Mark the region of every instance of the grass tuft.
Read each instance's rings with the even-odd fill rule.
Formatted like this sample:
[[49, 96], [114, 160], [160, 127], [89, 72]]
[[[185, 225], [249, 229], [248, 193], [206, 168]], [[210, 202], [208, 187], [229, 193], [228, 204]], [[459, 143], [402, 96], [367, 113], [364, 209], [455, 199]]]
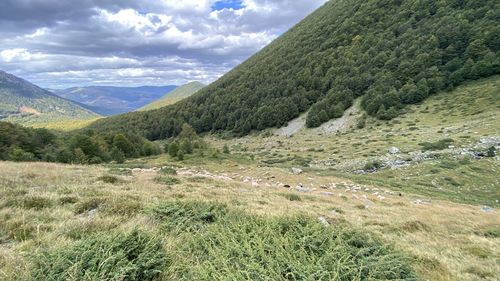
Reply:
[[169, 185], [175, 185], [180, 183], [182, 182], [178, 179], [173, 177], [165, 176], [159, 176], [155, 178], [154, 181], [160, 184]]
[[121, 181], [118, 177], [109, 175], [106, 175], [99, 177], [97, 180], [105, 183], [114, 184], [121, 182]]
[[297, 195], [298, 194], [286, 193], [282, 193], [281, 195], [290, 201], [302, 201], [302, 200], [301, 196]]

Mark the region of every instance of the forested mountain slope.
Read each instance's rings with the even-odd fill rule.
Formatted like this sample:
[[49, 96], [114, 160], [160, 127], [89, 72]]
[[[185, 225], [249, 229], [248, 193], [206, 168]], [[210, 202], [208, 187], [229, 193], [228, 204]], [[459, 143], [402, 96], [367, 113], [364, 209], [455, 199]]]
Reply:
[[328, 2], [289, 31], [258, 53], [220, 79], [189, 98], [171, 106], [152, 111], [127, 114], [98, 121], [90, 127], [99, 130], [127, 130], [141, 134], [153, 140], [177, 135], [183, 122], [189, 122], [198, 132], [215, 131], [228, 131], [240, 135], [270, 127], [279, 127], [308, 109], [307, 126], [314, 127], [331, 118], [339, 117], [356, 97], [362, 97], [362, 107], [369, 114], [382, 119], [390, 119], [404, 112], [404, 105], [418, 103], [437, 91], [456, 87], [464, 81], [487, 77], [500, 72], [500, 24], [500, 2], [492, 0], [445, 0], [441, 1], [401, 0], [340, 0]]
[[170, 92], [165, 95], [161, 98], [139, 109], [139, 111], [144, 111], [156, 109], [169, 105], [173, 104], [194, 94], [206, 86], [202, 83], [195, 81], [181, 86]]
[[0, 120], [23, 124], [24, 125], [32, 125], [60, 120], [75, 119], [81, 120], [99, 117], [99, 115], [73, 102], [57, 96], [48, 91], [41, 88], [13, 75], [0, 71]]

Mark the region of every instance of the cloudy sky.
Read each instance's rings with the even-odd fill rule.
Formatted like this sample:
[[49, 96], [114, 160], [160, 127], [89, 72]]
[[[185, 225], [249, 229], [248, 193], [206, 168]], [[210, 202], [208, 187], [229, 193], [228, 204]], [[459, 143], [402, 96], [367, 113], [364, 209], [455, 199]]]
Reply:
[[56, 88], [90, 85], [124, 85], [128, 86], [181, 84], [195, 80], [210, 83], [263, 47], [325, 2], [326, 0], [112, 0], [0, 0], [0, 69], [15, 74], [43, 87]]

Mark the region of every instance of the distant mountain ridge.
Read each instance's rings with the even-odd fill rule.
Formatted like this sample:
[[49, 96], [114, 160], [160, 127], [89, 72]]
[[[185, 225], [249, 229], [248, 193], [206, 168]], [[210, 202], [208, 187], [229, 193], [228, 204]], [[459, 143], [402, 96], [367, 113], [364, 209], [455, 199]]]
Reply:
[[171, 92], [165, 95], [161, 98], [139, 109], [139, 111], [144, 111], [156, 109], [169, 105], [173, 104], [190, 96], [194, 94], [205, 87], [206, 85], [202, 83], [197, 81], [192, 82], [188, 83], [177, 88]]
[[79, 103], [84, 105], [96, 112], [102, 115], [109, 116], [134, 111], [162, 97], [166, 94], [177, 88], [178, 86], [170, 85], [168, 86], [152, 86], [130, 87], [99, 86], [77, 87], [60, 90], [54, 90], [54, 93], [59, 96]]
[[101, 116], [96, 113], [76, 103], [58, 96], [25, 80], [0, 70], [0, 120], [28, 125], [72, 119], [79, 120], [93, 119]]

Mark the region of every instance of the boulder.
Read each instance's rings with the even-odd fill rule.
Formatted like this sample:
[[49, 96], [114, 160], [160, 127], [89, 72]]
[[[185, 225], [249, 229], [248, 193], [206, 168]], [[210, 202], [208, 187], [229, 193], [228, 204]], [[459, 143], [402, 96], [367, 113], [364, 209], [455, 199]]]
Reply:
[[401, 151], [396, 147], [390, 147], [392, 148], [388, 148], [390, 149], [388, 150], [390, 154], [395, 155], [393, 154], [397, 154]]
[[319, 219], [318, 220], [323, 226], [328, 227], [329, 225], [329, 224], [326, 218], [322, 216], [317, 218]]
[[293, 174], [298, 175], [302, 173], [303, 171], [302, 169], [298, 168], [292, 168], [291, 170]]
[[495, 210], [491, 207], [487, 206], [483, 206], [481, 209], [481, 211], [488, 213], [492, 212]]

